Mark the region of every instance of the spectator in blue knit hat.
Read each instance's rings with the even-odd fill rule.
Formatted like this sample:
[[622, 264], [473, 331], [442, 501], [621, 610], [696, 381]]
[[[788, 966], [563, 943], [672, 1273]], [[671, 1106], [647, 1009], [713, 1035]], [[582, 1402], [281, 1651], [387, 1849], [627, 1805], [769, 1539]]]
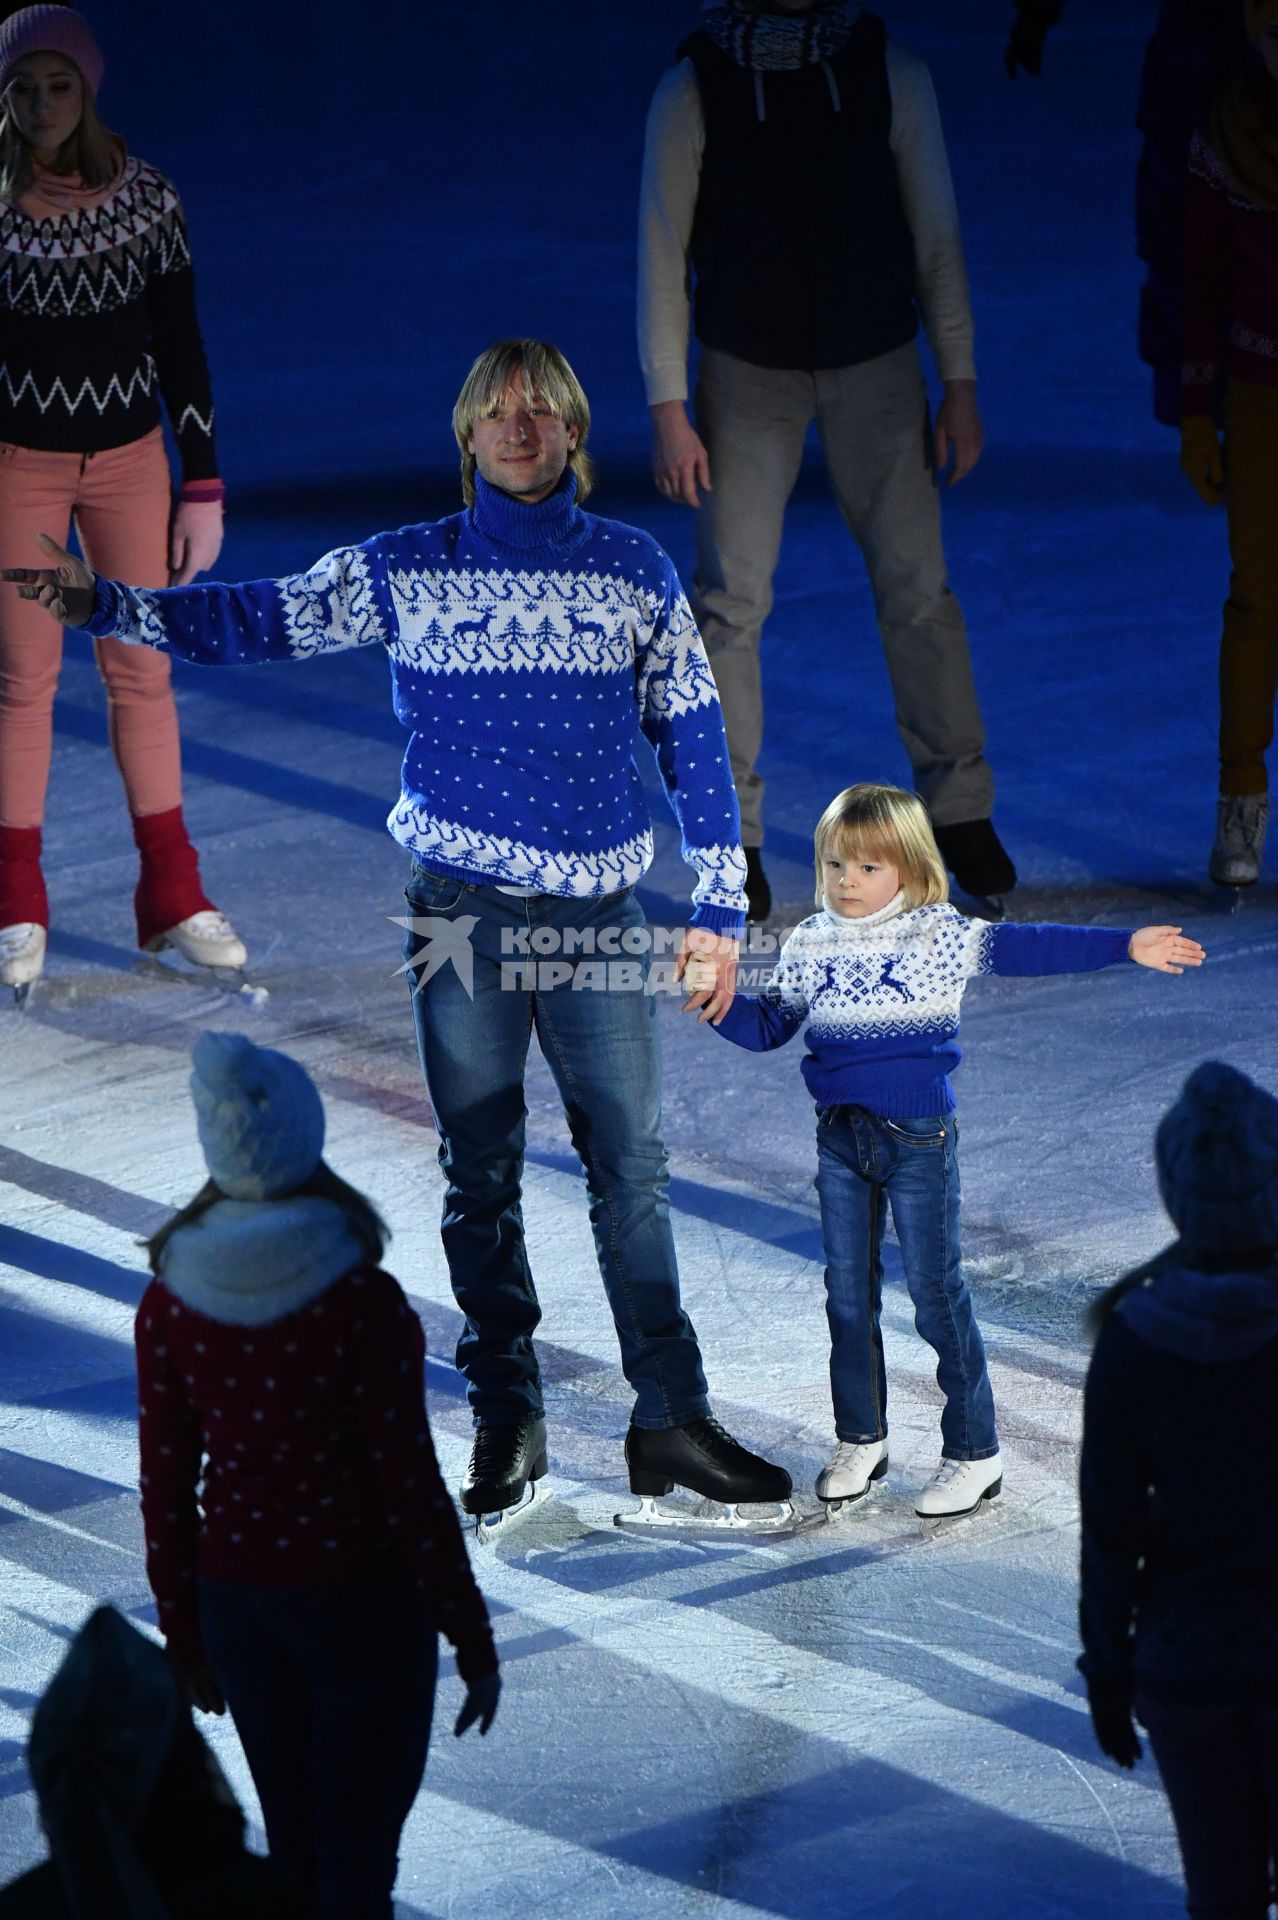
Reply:
[[1169, 1249], [1116, 1284], [1098, 1303], [1099, 1336], [1087, 1380], [1081, 1465], [1083, 1669], [1098, 1742], [1124, 1768], [1141, 1757], [1134, 1717], [1147, 1729], [1176, 1822], [1192, 1914], [1259, 1920], [1268, 1912], [1278, 1840], [1278, 1509], [1273, 1468], [1278, 1452], [1278, 1101], [1230, 1066], [1210, 1061], [1195, 1069], [1156, 1133], [1159, 1188], [1179, 1237]]
[[423, 1330], [395, 1280], [378, 1266], [387, 1232], [369, 1202], [326, 1167], [321, 1096], [300, 1064], [237, 1035], [205, 1034], [194, 1047], [192, 1091], [210, 1181], [148, 1245], [154, 1277], [137, 1311], [142, 1503], [149, 1576], [168, 1650], [200, 1708], [218, 1713], [228, 1705], [257, 1788], [272, 1858], [313, 1897], [319, 1920], [391, 1920], [399, 1834], [421, 1784], [433, 1712], [439, 1632], [452, 1641], [467, 1694], [454, 1731], [492, 1724], [500, 1684], [485, 1604], [472, 1576], [453, 1503], [440, 1477], [423, 1399]]

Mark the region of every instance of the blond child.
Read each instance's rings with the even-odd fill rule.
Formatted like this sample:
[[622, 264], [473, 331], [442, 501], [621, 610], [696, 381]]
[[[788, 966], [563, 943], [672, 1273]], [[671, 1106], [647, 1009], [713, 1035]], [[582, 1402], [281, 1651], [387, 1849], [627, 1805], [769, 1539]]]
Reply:
[[1171, 974], [1202, 963], [1205, 950], [1175, 927], [1152, 926], [1137, 931], [1051, 925], [995, 925], [962, 916], [948, 901], [947, 878], [926, 811], [916, 796], [892, 786], [861, 784], [839, 793], [818, 822], [815, 838], [818, 911], [794, 928], [760, 997], [737, 996], [708, 1016], [724, 1038], [755, 1052], [782, 1046], [806, 1023], [808, 1049], [801, 1070], [817, 1105], [818, 1191], [822, 1216], [836, 1447], [815, 1485], [818, 1498], [833, 1505], [860, 1499], [888, 1469], [886, 1374], [880, 1326], [883, 1229], [890, 1209], [919, 1332], [937, 1354], [936, 1377], [943, 1396], [941, 1463], [915, 1501], [918, 1514], [933, 1519], [972, 1512], [1001, 1490], [1002, 1464], [984, 1348], [961, 1265], [956, 1124], [950, 1074], [959, 1064], [959, 1009], [967, 982], [980, 974], [1032, 976], [1092, 971], [1129, 960]]

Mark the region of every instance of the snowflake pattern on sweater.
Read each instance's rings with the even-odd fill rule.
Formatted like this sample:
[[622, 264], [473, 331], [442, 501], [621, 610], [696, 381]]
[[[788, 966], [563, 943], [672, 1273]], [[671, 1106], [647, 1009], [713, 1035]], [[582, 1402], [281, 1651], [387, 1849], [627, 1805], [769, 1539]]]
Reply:
[[670, 559], [642, 530], [584, 513], [575, 505], [575, 479], [569, 476], [547, 500], [529, 507], [478, 481], [472, 510], [335, 550], [306, 572], [281, 580], [147, 592], [100, 580], [88, 631], [155, 646], [198, 664], [252, 664], [380, 643], [390, 659], [395, 715], [411, 732], [389, 830], [423, 865], [477, 884], [508, 885], [570, 897], [596, 897], [637, 883], [653, 858], [651, 823], [634, 751], [637, 730], [650, 744], [681, 829], [683, 857], [696, 871], [693, 923], [733, 935], [743, 924], [745, 864], [717, 694], [698, 630]]
[[960, 1007], [968, 981], [981, 974], [1036, 976], [1095, 970], [1127, 960], [1130, 930], [1046, 925], [994, 924], [964, 917], [949, 903], [907, 909], [900, 894], [876, 914], [845, 920], [824, 909], [800, 923], [783, 946], [771, 978], [758, 998], [736, 995], [717, 1030], [725, 1038], [751, 1051], [767, 1051], [786, 1043], [807, 1022], [808, 1050], [801, 1069], [818, 1107], [853, 1104], [888, 1118], [926, 1117], [952, 1111], [955, 1103], [949, 1075], [962, 1060], [958, 1042]]

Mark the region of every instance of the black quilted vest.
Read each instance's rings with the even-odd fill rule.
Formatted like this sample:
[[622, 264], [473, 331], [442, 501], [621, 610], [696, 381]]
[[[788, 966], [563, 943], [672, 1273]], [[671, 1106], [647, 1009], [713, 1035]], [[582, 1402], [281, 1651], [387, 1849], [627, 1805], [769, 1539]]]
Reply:
[[877, 357], [909, 341], [917, 331], [913, 245], [890, 148], [891, 108], [883, 23], [863, 13], [844, 46], [826, 62], [777, 73], [743, 68], [698, 30], [678, 50], [695, 68], [707, 132], [690, 250], [695, 276], [694, 326], [700, 342], [757, 365], [815, 370], [841, 367]]

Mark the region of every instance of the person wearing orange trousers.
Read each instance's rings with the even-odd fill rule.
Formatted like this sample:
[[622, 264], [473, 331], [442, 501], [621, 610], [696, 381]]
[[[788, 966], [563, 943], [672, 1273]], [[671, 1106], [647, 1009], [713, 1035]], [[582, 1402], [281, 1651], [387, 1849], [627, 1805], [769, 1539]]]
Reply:
[[[181, 206], [169, 182], [104, 129], [94, 105], [104, 62], [88, 23], [68, 6], [35, 4], [0, 21], [0, 517], [7, 543], [36, 557], [38, 532], [74, 526], [89, 559], [139, 587], [184, 584], [215, 561], [221, 544], [223, 486], [217, 474], [209, 377], [196, 315], [189, 246]], [[205, 894], [183, 818], [179, 734], [168, 660], [107, 638], [94, 643], [107, 694], [110, 742], [125, 786], [141, 867], [135, 899], [138, 944], [151, 951], [172, 945], [197, 965], [239, 967], [246, 959], [243, 943]], [[0, 612], [0, 984], [24, 991], [42, 972], [49, 912], [41, 861], [43, 820], [52, 749], [52, 709], [61, 663], [60, 640], [21, 602], [7, 600]], [[175, 507], [161, 423], [162, 396], [175, 434], [184, 477]]]

